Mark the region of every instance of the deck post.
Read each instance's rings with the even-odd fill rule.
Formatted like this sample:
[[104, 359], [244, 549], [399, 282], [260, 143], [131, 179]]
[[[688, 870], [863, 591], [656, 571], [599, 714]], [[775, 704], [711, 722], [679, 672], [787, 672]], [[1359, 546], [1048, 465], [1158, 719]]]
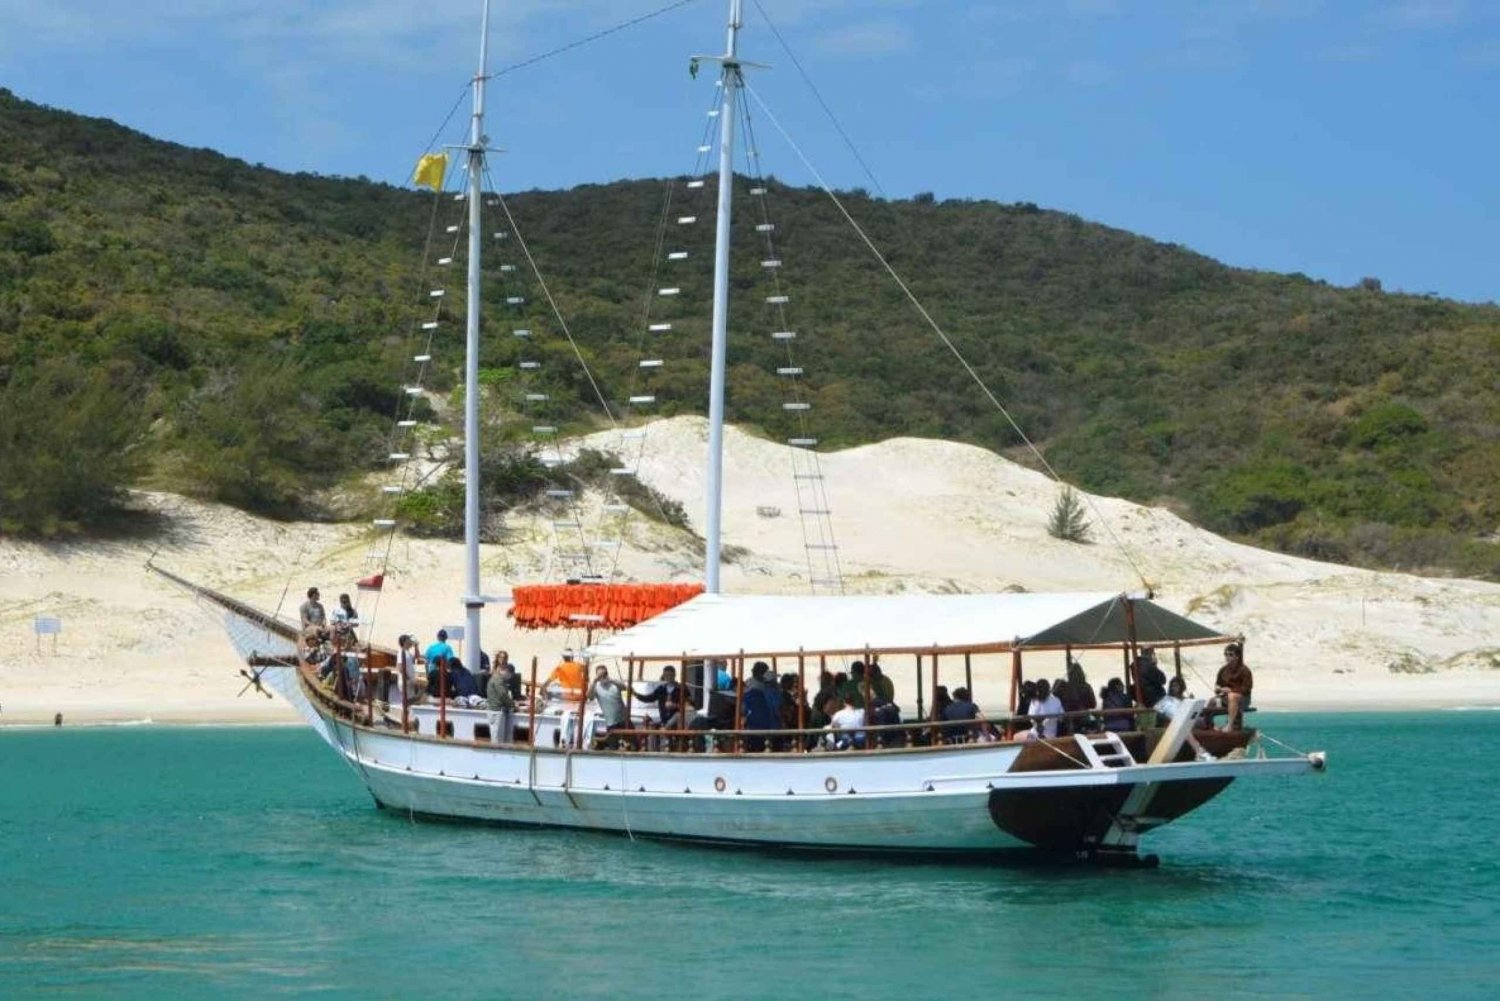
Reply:
[[971, 652], [965, 652], [964, 657], [965, 681], [966, 686], [970, 691], [972, 700], [975, 694], [973, 689]]
[[[936, 712], [937, 702], [937, 690], [939, 686], [939, 653], [934, 649], [932, 653], [932, 668], [933, 702], [934, 713]], [[932, 731], [932, 741], [933, 745], [940, 743], [943, 732], [939, 725], [941, 721], [934, 717]]]
[[438, 677], [439, 681], [439, 736], [442, 740], [447, 738], [446, 712], [448, 665], [448, 657], [439, 657]]
[[529, 738], [534, 749], [537, 745], [535, 724], [537, 704], [539, 696], [537, 687], [538, 657], [534, 655], [531, 664], [530, 698], [528, 710], [528, 724]]
[[1022, 659], [1022, 652], [1020, 646], [1012, 646], [1012, 665], [1010, 695], [1010, 715], [1013, 721], [1007, 729], [1007, 737], [1012, 736], [1015, 731], [1014, 719], [1019, 710], [1019, 699], [1023, 668]]
[[581, 750], [584, 746], [583, 740], [584, 720], [588, 698], [592, 683], [586, 668], [584, 682], [579, 695], [574, 746]]
[[[820, 672], [819, 683], [820, 687], [819, 691], [821, 694], [821, 688], [824, 676], [827, 675], [827, 658], [826, 654], [819, 654], [819, 666]], [[823, 707], [819, 706], [813, 706], [814, 710], [818, 712], [823, 712]]]
[[[807, 726], [806, 714], [807, 710], [807, 698], [805, 680], [805, 655], [799, 647], [798, 658], [798, 702], [797, 706], [798, 720], [798, 730], [805, 730]], [[806, 739], [800, 735], [797, 739], [798, 750], [806, 752]]]
[[[1126, 656], [1127, 664], [1138, 663], [1137, 654], [1138, 650], [1134, 603], [1130, 597], [1123, 598], [1126, 627]], [[1135, 670], [1134, 687], [1137, 705], [1144, 704], [1144, 692], [1139, 670]]]
[[916, 660], [916, 685], [917, 717], [919, 721], [925, 719], [925, 706], [923, 688], [922, 655], [918, 652], [915, 656]]
[[1173, 649], [1175, 674], [1176, 680], [1183, 681], [1183, 667], [1182, 662], [1181, 643], [1179, 639], [1173, 642]]
[[[866, 645], [864, 649], [864, 672], [862, 688], [862, 696], [864, 719], [864, 724], [868, 727], [871, 723], [871, 699], [872, 679], [870, 647]], [[868, 746], [870, 735], [866, 734], [866, 746]]]
[[743, 749], [743, 738], [738, 735], [743, 729], [744, 653], [742, 649], [735, 659], [734, 679], [735, 687], [735, 705], [734, 728], [736, 734], [733, 745], [734, 753], [741, 753]]
[[631, 714], [633, 710], [633, 687], [635, 664], [635, 660], [633, 654], [628, 655], [626, 660], [627, 670], [627, 676], [626, 695], [625, 699], [627, 711], [627, 723], [631, 722]]

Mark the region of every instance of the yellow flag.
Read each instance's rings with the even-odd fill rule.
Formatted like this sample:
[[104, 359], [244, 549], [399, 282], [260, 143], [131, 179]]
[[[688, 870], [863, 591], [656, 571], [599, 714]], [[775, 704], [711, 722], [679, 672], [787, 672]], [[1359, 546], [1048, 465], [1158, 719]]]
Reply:
[[413, 183], [418, 186], [426, 186], [435, 191], [441, 191], [443, 186], [448, 158], [446, 153], [435, 153], [422, 156], [417, 163], [413, 178]]

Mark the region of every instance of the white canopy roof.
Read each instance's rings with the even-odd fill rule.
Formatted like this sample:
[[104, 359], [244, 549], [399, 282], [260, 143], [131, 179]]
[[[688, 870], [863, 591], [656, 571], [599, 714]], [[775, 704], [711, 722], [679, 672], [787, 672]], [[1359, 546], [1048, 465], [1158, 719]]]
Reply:
[[667, 612], [597, 642], [590, 651], [594, 657], [631, 657], [653, 660], [745, 656], [794, 656], [799, 653], [856, 654], [864, 652], [1000, 651], [1018, 647], [1055, 647], [1123, 644], [1128, 638], [1126, 604], [1133, 606], [1136, 639], [1144, 644], [1222, 639], [1220, 631], [1195, 623], [1144, 599], [1129, 600], [1112, 592], [832, 596], [778, 596], [702, 594]]

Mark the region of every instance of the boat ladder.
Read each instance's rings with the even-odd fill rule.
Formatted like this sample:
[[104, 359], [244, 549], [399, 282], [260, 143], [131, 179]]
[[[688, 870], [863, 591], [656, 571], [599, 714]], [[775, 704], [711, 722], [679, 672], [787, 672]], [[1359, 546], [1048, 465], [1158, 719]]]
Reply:
[[1092, 768], [1109, 768], [1124, 767], [1136, 764], [1134, 757], [1116, 732], [1104, 731], [1100, 733], [1076, 734], [1075, 738], [1086, 760]]

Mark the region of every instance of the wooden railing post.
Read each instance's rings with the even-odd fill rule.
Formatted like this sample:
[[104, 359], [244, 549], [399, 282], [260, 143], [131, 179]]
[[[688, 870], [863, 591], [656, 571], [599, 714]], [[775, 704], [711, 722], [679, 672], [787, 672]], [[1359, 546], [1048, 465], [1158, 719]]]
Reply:
[[534, 748], [537, 746], [536, 721], [536, 713], [539, 697], [537, 676], [538, 672], [538, 658], [534, 655], [531, 662], [530, 695], [528, 711], [528, 724], [529, 738]]
[[[940, 660], [938, 652], [935, 648], [931, 653], [932, 661], [933, 707], [935, 715], [937, 705], [937, 690], [939, 686], [940, 668]], [[932, 742], [934, 746], [942, 742], [942, 738], [946, 732], [941, 726], [941, 721], [935, 716], [933, 722]]]
[[924, 720], [926, 716], [923, 687], [922, 656], [919, 652], [915, 655], [916, 663], [916, 682], [917, 720]]
[[447, 738], [446, 710], [447, 694], [448, 657], [438, 657], [439, 691], [439, 718], [438, 735], [442, 740]]
[[742, 649], [734, 661], [734, 666], [733, 678], [735, 686], [735, 704], [734, 727], [735, 735], [732, 746], [735, 753], [742, 753], [744, 748], [743, 739], [740, 734], [743, 728], [744, 653]]
[[584, 745], [584, 723], [588, 696], [591, 685], [590, 673], [592, 668], [591, 664], [585, 666], [585, 675], [578, 699], [578, 705], [575, 732], [574, 746], [578, 749], [582, 749]]
[[402, 696], [402, 730], [403, 734], [409, 733], [409, 723], [410, 687], [408, 683], [406, 657], [411, 656], [413, 670], [415, 666], [415, 654], [408, 655], [407, 650], [402, 649], [398, 651], [398, 669], [401, 675], [400, 679]]
[[635, 664], [633, 653], [627, 656], [627, 677], [626, 694], [627, 722], [633, 722], [632, 718], [633, 704], [633, 687]]
[[[798, 718], [798, 729], [804, 731], [807, 727], [806, 713], [808, 699], [805, 682], [805, 656], [799, 648], [798, 659], [798, 702], [797, 706]], [[799, 750], [805, 752], [807, 743], [804, 736], [799, 735], [797, 741]]]
[[[862, 683], [863, 720], [865, 725], [869, 726], [871, 722], [871, 701], [872, 677], [870, 648], [867, 644], [864, 649], [864, 669]], [[869, 737], [866, 733], [865, 738], [866, 747], [869, 742]]]

